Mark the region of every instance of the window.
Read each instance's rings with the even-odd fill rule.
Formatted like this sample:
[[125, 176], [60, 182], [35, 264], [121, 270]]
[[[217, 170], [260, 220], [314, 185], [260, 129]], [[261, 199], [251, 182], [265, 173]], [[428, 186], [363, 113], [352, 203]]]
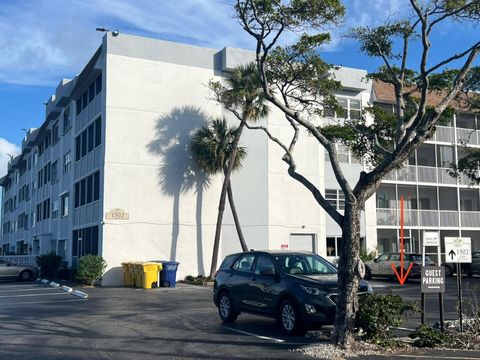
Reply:
[[82, 96], [82, 110], [86, 108], [88, 104], [88, 96], [87, 91], [85, 91]]
[[56, 161], [51, 164], [51, 179], [52, 183], [57, 181], [58, 179], [58, 171], [57, 169], [58, 161]]
[[59, 130], [58, 121], [57, 121], [53, 124], [52, 129], [52, 144], [56, 144], [59, 140]]
[[450, 168], [451, 165], [455, 163], [454, 148], [453, 146], [437, 145], [437, 167], [448, 168]]
[[234, 264], [232, 269], [242, 272], [252, 272], [252, 268], [254, 257], [253, 253], [241, 256]]
[[480, 211], [479, 195], [478, 190], [474, 189], [460, 189], [460, 210], [463, 211]]
[[63, 116], [63, 133], [65, 134], [71, 127], [70, 108], [71, 107], [67, 107], [64, 111]]
[[89, 86], [88, 91], [88, 101], [91, 102], [95, 97], [95, 83], [93, 83]]
[[59, 208], [59, 204], [58, 200], [54, 201], [53, 200], [52, 209], [52, 219], [56, 219], [58, 218]]
[[101, 118], [98, 118], [84, 130], [76, 137], [75, 149], [76, 153], [75, 159], [78, 161], [92, 151], [101, 144]]
[[259, 254], [257, 258], [256, 264], [255, 267], [255, 274], [258, 275], [262, 275], [262, 272], [266, 271], [270, 271], [271, 275], [275, 273], [275, 266], [271, 259], [267, 256], [262, 254]]
[[474, 114], [470, 113], [460, 113], [456, 114], [456, 128], [472, 129], [476, 129], [475, 116]]
[[89, 254], [98, 255], [98, 225], [93, 227], [85, 228], [73, 231], [72, 242], [72, 256], [79, 257]]
[[74, 207], [76, 208], [93, 202], [99, 200], [99, 188], [100, 176], [98, 170], [97, 172], [86, 177], [75, 183], [74, 188]]
[[[334, 144], [335, 147], [336, 145], [337, 154], [339, 163], [352, 164], [362, 164], [362, 159], [360, 158], [355, 157], [351, 151], [345, 145], [341, 144]], [[328, 153], [325, 149], [325, 162], [330, 162], [330, 158]]]
[[50, 218], [51, 207], [50, 206], [50, 199], [47, 199], [42, 202], [38, 203], [36, 207], [36, 214], [37, 214], [36, 218], [36, 222], [39, 222]]
[[76, 115], [78, 116], [97, 95], [101, 92], [102, 88], [102, 74], [100, 74], [89, 86], [84, 92], [81, 97], [76, 100]]
[[34, 167], [37, 163], [38, 161], [38, 152], [36, 151], [34, 151], [33, 156], [33, 160], [32, 158], [33, 164]]
[[331, 256], [336, 257], [334, 256], [339, 256], [338, 249], [340, 248], [342, 240], [342, 237], [327, 237], [326, 240], [326, 244], [327, 256]]
[[96, 78], [95, 83], [96, 91], [96, 95], [98, 95], [102, 90], [102, 74], [101, 74]]
[[80, 96], [80, 98], [76, 100], [76, 114], [77, 116], [81, 113], [82, 109], [82, 99]]
[[325, 198], [335, 209], [340, 210], [344, 210], [345, 206], [345, 201], [342, 190], [332, 189], [326, 189], [325, 192]]
[[70, 151], [66, 153], [63, 158], [63, 172], [64, 174], [69, 172], [71, 169], [71, 153]]
[[69, 195], [68, 193], [66, 194], [61, 196], [61, 216], [64, 217], [69, 215]]

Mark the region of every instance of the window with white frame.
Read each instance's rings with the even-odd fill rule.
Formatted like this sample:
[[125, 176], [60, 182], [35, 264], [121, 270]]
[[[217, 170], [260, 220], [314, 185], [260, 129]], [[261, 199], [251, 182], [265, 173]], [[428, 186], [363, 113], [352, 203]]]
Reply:
[[337, 210], [344, 210], [345, 206], [345, 201], [343, 193], [343, 191], [339, 189], [326, 189], [325, 192], [325, 199]]
[[[345, 145], [341, 144], [334, 144], [335, 148], [336, 147], [338, 158], [339, 163], [352, 164], [357, 164], [361, 165], [363, 160], [359, 158], [354, 155]], [[328, 153], [329, 152], [325, 150], [325, 162], [330, 162], [330, 158]]]
[[69, 172], [71, 168], [71, 153], [70, 151], [66, 153], [63, 158], [63, 172], [64, 174]]
[[68, 193], [61, 196], [61, 216], [64, 217], [69, 215], [69, 195]]
[[324, 112], [324, 116], [327, 117], [347, 119], [361, 119], [362, 113], [361, 100], [347, 97], [337, 97], [337, 102], [338, 106], [343, 110], [339, 111], [334, 111], [330, 109], [325, 108]]
[[57, 219], [58, 218], [59, 208], [59, 202], [58, 200], [54, 200], [52, 206], [52, 217], [53, 219]]

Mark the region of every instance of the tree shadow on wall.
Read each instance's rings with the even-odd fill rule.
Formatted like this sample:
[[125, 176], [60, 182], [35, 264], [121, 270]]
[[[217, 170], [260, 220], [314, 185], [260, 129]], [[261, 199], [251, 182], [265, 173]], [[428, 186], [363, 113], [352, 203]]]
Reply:
[[200, 169], [191, 155], [189, 149], [191, 136], [194, 130], [208, 123], [208, 118], [199, 108], [191, 106], [175, 107], [171, 112], [163, 116], [156, 121], [154, 139], [147, 146], [149, 152], [161, 158], [161, 164], [158, 169], [158, 182], [162, 194], [173, 198], [172, 231], [172, 240], [170, 254], [170, 260], [175, 261], [177, 257], [177, 251], [180, 227], [180, 205], [181, 195], [192, 190], [196, 192], [196, 233], [198, 274], [205, 275], [205, 270], [203, 260], [202, 215], [203, 190], [209, 186], [209, 178]]

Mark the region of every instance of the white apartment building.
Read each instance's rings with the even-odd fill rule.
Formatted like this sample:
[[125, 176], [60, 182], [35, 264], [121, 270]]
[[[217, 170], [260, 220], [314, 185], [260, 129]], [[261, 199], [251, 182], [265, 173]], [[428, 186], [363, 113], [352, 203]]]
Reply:
[[[30, 130], [22, 142], [22, 153], [10, 162], [7, 173], [0, 181], [3, 188], [1, 255], [31, 261], [38, 254], [53, 251], [60, 255], [68, 266], [74, 265], [83, 254], [100, 254], [106, 259], [108, 266], [103, 285], [122, 284], [121, 262], [137, 260], [174, 260], [180, 262], [178, 276], [205, 274], [209, 270], [221, 183], [221, 176], [206, 178], [198, 169], [189, 153], [190, 134], [213, 117], [225, 117], [235, 125], [233, 117], [212, 100], [206, 85], [211, 79], [220, 80], [225, 71], [253, 59], [252, 52], [233, 48], [211, 49], [121, 34], [117, 36], [107, 34], [99, 48], [79, 75], [71, 80], [62, 80], [47, 103], [45, 120], [40, 128]], [[473, 125], [475, 117], [459, 113], [449, 126], [439, 127], [435, 138], [423, 145], [403, 169], [393, 172], [380, 188], [376, 196], [369, 199], [362, 214], [362, 245], [365, 249], [392, 250], [398, 248], [398, 198], [402, 194], [409, 199], [405, 216], [409, 250], [418, 250], [422, 230], [438, 229], [442, 237], [457, 234], [471, 236], [475, 247], [480, 249], [480, 204], [478, 187], [469, 187], [444, 174], [446, 163], [461, 155], [461, 148], [456, 145]], [[255, 249], [276, 248], [304, 249], [335, 258], [341, 237], [341, 230], [321, 209], [307, 190], [288, 176], [280, 149], [261, 132], [245, 131], [241, 142], [249, 152], [243, 168], [233, 175], [232, 186], [240, 219], [248, 246]], [[323, 149], [306, 132], [300, 138], [295, 155], [299, 170], [321, 189], [338, 209], [342, 210], [343, 200]], [[339, 101], [346, 109], [347, 116], [359, 116], [361, 109], [373, 102], [393, 107], [387, 89], [363, 80], [366, 74], [364, 70], [342, 68], [335, 74], [345, 88], [338, 94]], [[232, 217], [227, 205], [222, 232], [220, 257], [240, 249]], [[291, 129], [279, 112], [273, 108], [268, 118], [261, 122], [280, 138], [288, 138]], [[339, 145], [340, 156], [347, 178], [354, 183], [363, 167], [362, 162]], [[474, 132], [475, 140], [470, 146], [480, 145], [480, 134]]]

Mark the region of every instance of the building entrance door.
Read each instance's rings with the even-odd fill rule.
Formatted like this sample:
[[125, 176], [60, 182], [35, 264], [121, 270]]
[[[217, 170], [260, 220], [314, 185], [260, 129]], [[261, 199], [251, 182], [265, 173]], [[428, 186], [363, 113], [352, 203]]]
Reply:
[[289, 241], [289, 250], [302, 250], [314, 252], [316, 253], [317, 251], [316, 240], [316, 235], [314, 234], [290, 234]]

